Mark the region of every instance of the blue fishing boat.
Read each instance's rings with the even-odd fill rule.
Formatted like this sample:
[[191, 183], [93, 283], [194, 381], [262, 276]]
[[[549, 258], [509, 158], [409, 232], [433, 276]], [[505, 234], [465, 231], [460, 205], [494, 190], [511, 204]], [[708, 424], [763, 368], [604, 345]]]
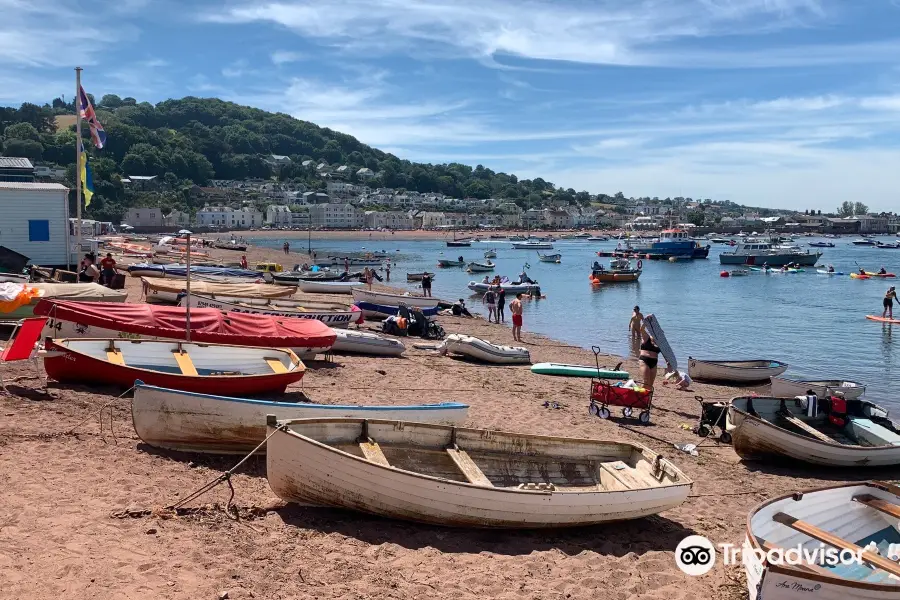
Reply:
[[617, 249], [622, 251], [649, 255], [650, 258], [665, 259], [674, 256], [687, 256], [693, 258], [707, 258], [709, 253], [710, 245], [701, 246], [699, 242], [691, 238], [687, 231], [678, 229], [669, 229], [661, 232], [659, 238], [646, 243], [637, 244], [627, 241], [619, 244]]

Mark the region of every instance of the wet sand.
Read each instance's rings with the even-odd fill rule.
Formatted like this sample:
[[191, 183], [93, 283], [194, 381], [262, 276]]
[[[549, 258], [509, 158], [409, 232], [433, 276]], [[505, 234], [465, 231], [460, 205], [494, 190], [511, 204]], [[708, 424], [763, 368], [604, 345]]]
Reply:
[[[730, 447], [704, 440], [697, 458], [677, 451], [671, 443], [702, 441], [683, 427], [695, 425], [699, 408], [694, 396], [726, 399], [752, 390], [695, 384], [689, 392], [658, 385], [649, 427], [616, 417], [605, 421], [587, 414], [589, 380], [533, 375], [526, 366], [484, 366], [412, 348], [412, 338], [402, 358], [336, 356], [333, 363], [309, 360], [307, 375], [289, 392], [304, 391], [313, 402], [384, 404], [460, 401], [470, 404], [468, 426], [564, 436], [622, 440], [644, 444], [672, 459], [695, 482], [691, 498], [681, 507], [650, 518], [573, 530], [525, 532], [456, 530], [398, 522], [342, 511], [285, 506], [267, 488], [264, 457], [252, 457], [232, 479], [241, 520], [235, 523], [222, 510], [230, 495], [226, 484], [187, 505], [198, 509], [175, 517], [160, 508], [179, 501], [235, 464], [240, 458], [158, 451], [139, 442], [131, 426], [129, 397], [115, 399], [123, 391], [50, 383], [50, 399], [36, 392], [39, 385], [28, 365], [12, 364], [5, 377], [20, 377], [0, 403], [0, 598], [174, 599], [229, 598], [448, 598], [464, 600], [503, 599], [726, 599], [747, 597], [742, 569], [719, 565], [707, 575], [693, 579], [676, 569], [672, 551], [686, 535], [701, 534], [717, 542], [742, 543], [748, 509], [768, 497], [858, 477], [895, 479], [898, 470], [865, 472], [825, 471], [741, 463]], [[594, 363], [592, 352], [529, 333], [526, 320], [523, 335], [534, 362]], [[512, 344], [510, 325], [489, 324], [481, 319], [438, 317], [446, 331], [470, 334], [499, 343]], [[280, 251], [253, 248], [246, 253], [251, 263], [268, 259], [291, 264]], [[140, 299], [140, 279], [128, 278], [129, 300]], [[637, 375], [637, 361], [628, 358], [622, 366]], [[214, 251], [216, 255], [239, 260], [240, 252]], [[622, 358], [601, 357], [601, 364], [612, 367]], [[560, 403], [558, 409], [543, 407], [545, 401]]]

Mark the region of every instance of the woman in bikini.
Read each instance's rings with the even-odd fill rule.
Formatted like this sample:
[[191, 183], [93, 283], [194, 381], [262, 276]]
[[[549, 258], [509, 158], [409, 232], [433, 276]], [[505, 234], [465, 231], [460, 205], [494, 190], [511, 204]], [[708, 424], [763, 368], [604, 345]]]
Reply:
[[642, 342], [640, 346], [640, 353], [639, 357], [643, 387], [652, 391], [657, 374], [658, 356], [661, 350], [656, 344], [652, 336], [643, 327], [642, 332]]

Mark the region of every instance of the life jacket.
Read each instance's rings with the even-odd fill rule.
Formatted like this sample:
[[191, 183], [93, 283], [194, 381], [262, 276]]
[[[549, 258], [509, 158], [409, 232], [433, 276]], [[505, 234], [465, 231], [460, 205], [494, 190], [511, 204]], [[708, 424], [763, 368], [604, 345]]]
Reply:
[[847, 423], [847, 404], [844, 398], [836, 396], [831, 396], [831, 409], [828, 416], [829, 421], [834, 425], [838, 427], [844, 427]]

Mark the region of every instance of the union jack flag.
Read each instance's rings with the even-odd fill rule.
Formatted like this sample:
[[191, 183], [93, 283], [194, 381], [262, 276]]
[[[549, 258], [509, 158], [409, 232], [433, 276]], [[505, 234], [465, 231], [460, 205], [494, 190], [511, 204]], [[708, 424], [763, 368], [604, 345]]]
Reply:
[[106, 135], [102, 125], [99, 121], [92, 105], [83, 87], [81, 86], [79, 96], [79, 109], [82, 119], [87, 122], [90, 129], [92, 139], [95, 146], [100, 150], [104, 147], [106, 140]]

